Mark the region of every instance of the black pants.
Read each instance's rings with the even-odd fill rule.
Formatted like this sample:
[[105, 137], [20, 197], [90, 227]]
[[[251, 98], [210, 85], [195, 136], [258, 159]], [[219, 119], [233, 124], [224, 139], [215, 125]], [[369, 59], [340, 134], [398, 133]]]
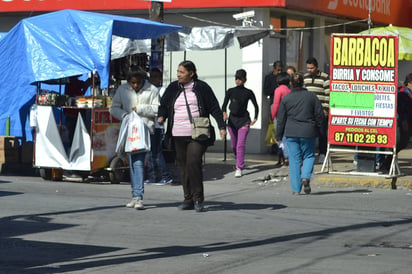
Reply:
[[195, 201], [203, 202], [204, 200], [203, 174], [202, 167], [202, 157], [206, 150], [206, 146], [205, 145], [195, 141], [190, 137], [173, 137], [175, 146], [176, 154], [176, 161], [178, 166], [180, 170], [181, 180], [183, 188], [184, 194], [184, 203], [192, 203]]
[[328, 137], [328, 117], [325, 117], [324, 123], [323, 126], [324, 126], [323, 130], [325, 134], [321, 135], [318, 140], [319, 141], [318, 146], [319, 154], [323, 154], [325, 155], [327, 151]]

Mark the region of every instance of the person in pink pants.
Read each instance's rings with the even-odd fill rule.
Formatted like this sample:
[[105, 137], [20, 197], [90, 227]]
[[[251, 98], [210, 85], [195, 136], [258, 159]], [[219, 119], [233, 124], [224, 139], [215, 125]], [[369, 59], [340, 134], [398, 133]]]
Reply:
[[[224, 121], [228, 121], [228, 128], [231, 138], [231, 146], [236, 158], [236, 168], [235, 177], [241, 177], [244, 168], [245, 148], [246, 141], [250, 126], [256, 123], [259, 111], [259, 108], [253, 91], [245, 87], [244, 85], [246, 81], [246, 71], [242, 69], [236, 70], [235, 78], [236, 86], [227, 90], [222, 108]], [[252, 121], [247, 110], [249, 99], [255, 107], [255, 115]], [[227, 114], [227, 106], [229, 102], [229, 117]]]

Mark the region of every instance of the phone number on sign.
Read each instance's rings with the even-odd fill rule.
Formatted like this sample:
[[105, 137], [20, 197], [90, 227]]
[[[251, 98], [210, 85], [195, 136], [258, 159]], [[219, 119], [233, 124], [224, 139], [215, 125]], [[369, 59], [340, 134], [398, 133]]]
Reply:
[[378, 135], [372, 134], [353, 133], [335, 132], [334, 136], [334, 140], [337, 142], [343, 143], [344, 142], [348, 143], [367, 144], [379, 144], [384, 145], [388, 143], [388, 136], [385, 134], [376, 134]]

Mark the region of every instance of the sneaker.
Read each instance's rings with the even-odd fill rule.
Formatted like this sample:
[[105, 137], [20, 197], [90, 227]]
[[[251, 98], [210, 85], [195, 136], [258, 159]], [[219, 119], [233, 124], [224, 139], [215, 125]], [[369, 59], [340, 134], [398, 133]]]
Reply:
[[138, 199], [134, 206], [135, 209], [139, 210], [143, 210], [144, 208], [143, 201], [140, 199]]
[[152, 184], [154, 183], [150, 180], [148, 179], [144, 181], [145, 186], [147, 184]]
[[235, 177], [242, 177], [242, 170], [237, 168], [235, 172]]
[[160, 181], [155, 184], [157, 185], [164, 185], [171, 184], [173, 183], [173, 179], [170, 177], [168, 178], [164, 178], [160, 180]]
[[135, 208], [135, 206], [138, 202], [138, 201], [142, 199], [139, 198], [132, 198], [132, 200], [126, 204], [126, 207], [131, 208]]
[[311, 192], [310, 181], [308, 179], [304, 178], [302, 179], [302, 183], [305, 194], [310, 194]]
[[325, 159], [325, 154], [320, 154], [318, 159], [318, 163], [320, 164], [324, 164], [323, 163]]

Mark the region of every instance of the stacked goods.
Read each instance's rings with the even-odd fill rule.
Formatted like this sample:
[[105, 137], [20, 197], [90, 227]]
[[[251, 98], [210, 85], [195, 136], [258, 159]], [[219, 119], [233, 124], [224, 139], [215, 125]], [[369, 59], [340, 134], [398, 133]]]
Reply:
[[18, 137], [8, 136], [0, 136], [0, 163], [18, 163], [19, 161], [19, 146], [20, 146], [19, 142]]
[[67, 104], [68, 98], [68, 96], [64, 95], [60, 95], [59, 93], [52, 91], [45, 90], [41, 90], [41, 91], [38, 96], [37, 102], [39, 105], [58, 106], [56, 107], [68, 105]]
[[100, 107], [104, 107], [105, 103], [104, 105], [105, 101], [104, 98], [92, 97], [80, 97], [76, 99], [76, 106], [82, 108], [86, 107], [89, 108]]
[[87, 106], [91, 108], [94, 107], [102, 107], [103, 105], [103, 100], [98, 98], [88, 98], [87, 101]]
[[88, 103], [87, 105], [87, 99], [83, 97], [79, 97], [81, 98], [77, 98], [76, 101], [76, 106], [79, 107], [87, 107]]

